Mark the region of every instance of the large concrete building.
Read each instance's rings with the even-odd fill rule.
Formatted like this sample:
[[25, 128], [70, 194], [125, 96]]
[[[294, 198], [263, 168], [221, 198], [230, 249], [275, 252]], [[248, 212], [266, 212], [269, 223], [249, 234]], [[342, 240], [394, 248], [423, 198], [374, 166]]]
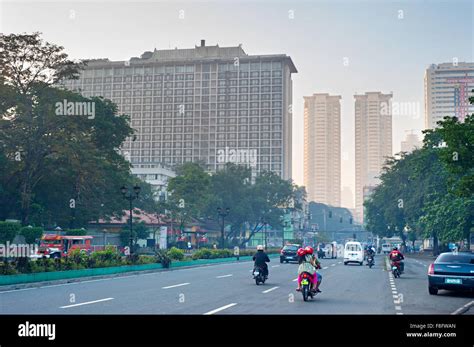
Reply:
[[401, 152], [405, 152], [409, 153], [418, 148], [421, 148], [423, 144], [419, 139], [418, 135], [413, 133], [407, 133], [405, 141], [401, 141]]
[[474, 105], [470, 105], [469, 101], [469, 97], [474, 95], [472, 91], [474, 88], [474, 63], [457, 62], [459, 63], [449, 63], [433, 64], [429, 66], [425, 73], [424, 83], [425, 99], [425, 127], [431, 129], [437, 126], [437, 122], [442, 120], [446, 116], [454, 116], [463, 121], [466, 115], [474, 113]]
[[240, 46], [232, 47], [206, 46], [203, 39], [200, 46], [189, 49], [156, 50], [143, 53], [140, 58], [132, 58], [128, 61], [91, 60], [79, 80], [65, 82], [67, 88], [80, 89], [84, 96], [102, 96], [112, 100], [119, 106], [119, 112], [131, 115], [131, 126], [136, 130], [135, 137], [127, 140], [121, 148], [123, 154], [129, 158], [134, 168], [150, 168], [160, 164], [173, 166], [188, 162], [202, 162], [210, 173], [217, 170], [229, 162], [250, 165], [254, 174], [263, 170], [271, 170], [288, 180], [292, 175], [292, 119], [291, 115], [292, 93], [292, 83], [291, 74], [298, 72], [290, 57], [284, 54], [266, 55], [248, 55]]
[[392, 94], [384, 94], [380, 92], [368, 92], [363, 95], [354, 95], [355, 102], [355, 188], [356, 220], [363, 224], [363, 213], [364, 187], [376, 186], [379, 182], [378, 178], [386, 158], [392, 156], [392, 119], [391, 102]]
[[341, 161], [340, 157], [341, 153], [341, 111], [340, 102], [341, 96], [332, 96], [328, 94], [323, 93], [305, 97], [304, 98], [304, 184], [307, 190], [308, 197], [308, 201], [313, 201], [339, 207], [341, 204]]

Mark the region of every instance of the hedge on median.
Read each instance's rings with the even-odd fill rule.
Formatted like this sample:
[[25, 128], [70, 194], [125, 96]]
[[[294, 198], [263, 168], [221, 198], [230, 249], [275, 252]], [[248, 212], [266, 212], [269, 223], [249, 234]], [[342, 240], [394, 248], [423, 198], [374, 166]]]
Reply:
[[[75, 249], [71, 251], [68, 257], [54, 259], [46, 258], [35, 260], [28, 258], [18, 258], [12, 261], [6, 261], [0, 262], [0, 275], [10, 275], [26, 273], [52, 272], [57, 271], [74, 270], [78, 270], [90, 268], [100, 268], [130, 265], [137, 265], [155, 263], [161, 263], [163, 267], [168, 268], [172, 261], [207, 259], [228, 258], [235, 257], [232, 249], [213, 249], [203, 248], [196, 250], [192, 256], [186, 256], [183, 250], [173, 247], [168, 250], [159, 250], [153, 255], [134, 255], [131, 257], [123, 257], [115, 248], [110, 246], [104, 250], [94, 252], [89, 255], [79, 249]], [[251, 256], [255, 254], [256, 250], [240, 250], [239, 256]], [[280, 249], [269, 249], [266, 253], [271, 254], [278, 253]]]

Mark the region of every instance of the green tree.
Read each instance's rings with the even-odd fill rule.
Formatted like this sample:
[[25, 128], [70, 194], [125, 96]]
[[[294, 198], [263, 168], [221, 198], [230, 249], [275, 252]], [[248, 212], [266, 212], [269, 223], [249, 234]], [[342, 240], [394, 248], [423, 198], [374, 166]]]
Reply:
[[25, 242], [29, 244], [35, 243], [36, 240], [41, 238], [42, 234], [43, 236], [44, 231], [42, 227], [36, 227], [29, 226], [21, 228], [19, 234], [25, 237]]
[[19, 232], [21, 228], [21, 224], [20, 223], [8, 222], [4, 222], [0, 221], [0, 244], [4, 244], [7, 242], [11, 242]]

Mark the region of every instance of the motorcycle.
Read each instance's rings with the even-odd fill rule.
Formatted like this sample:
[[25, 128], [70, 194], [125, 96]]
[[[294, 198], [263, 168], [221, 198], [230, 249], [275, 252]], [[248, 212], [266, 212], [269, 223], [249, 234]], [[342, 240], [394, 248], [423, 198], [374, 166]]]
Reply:
[[268, 278], [264, 275], [264, 271], [262, 268], [258, 267], [255, 267], [253, 273], [253, 278], [255, 279], [256, 285], [263, 284], [266, 282], [264, 281]]
[[401, 262], [399, 261], [392, 261], [391, 266], [393, 275], [395, 278], [399, 278], [402, 272], [401, 269]]
[[303, 297], [303, 301], [308, 301], [308, 298], [313, 298], [317, 293], [313, 290], [311, 288], [311, 281], [312, 275], [307, 272], [303, 272], [302, 275], [301, 286], [301, 290]]
[[368, 256], [367, 260], [367, 264], [369, 267], [370, 269], [373, 265], [374, 267], [374, 257], [372, 256]]

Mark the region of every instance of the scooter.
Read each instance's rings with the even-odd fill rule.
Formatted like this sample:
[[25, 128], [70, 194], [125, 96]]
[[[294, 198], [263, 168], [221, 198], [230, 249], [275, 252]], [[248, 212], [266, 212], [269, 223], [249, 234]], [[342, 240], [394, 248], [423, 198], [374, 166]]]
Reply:
[[312, 297], [316, 296], [317, 292], [311, 289], [311, 281], [312, 275], [307, 272], [303, 272], [301, 276], [302, 276], [301, 285], [301, 291], [303, 296], [303, 300], [307, 302], [309, 298], [314, 298]]
[[264, 275], [264, 271], [263, 269], [259, 267], [255, 267], [253, 271], [253, 278], [255, 279], [256, 285], [263, 284], [266, 282], [264, 281], [268, 278]]
[[395, 278], [399, 278], [400, 277], [402, 273], [401, 268], [401, 261], [392, 261], [391, 266], [392, 271], [393, 275]]
[[367, 260], [367, 264], [369, 267], [370, 269], [373, 265], [374, 267], [375, 262], [374, 264], [374, 257], [372, 256], [368, 256]]

